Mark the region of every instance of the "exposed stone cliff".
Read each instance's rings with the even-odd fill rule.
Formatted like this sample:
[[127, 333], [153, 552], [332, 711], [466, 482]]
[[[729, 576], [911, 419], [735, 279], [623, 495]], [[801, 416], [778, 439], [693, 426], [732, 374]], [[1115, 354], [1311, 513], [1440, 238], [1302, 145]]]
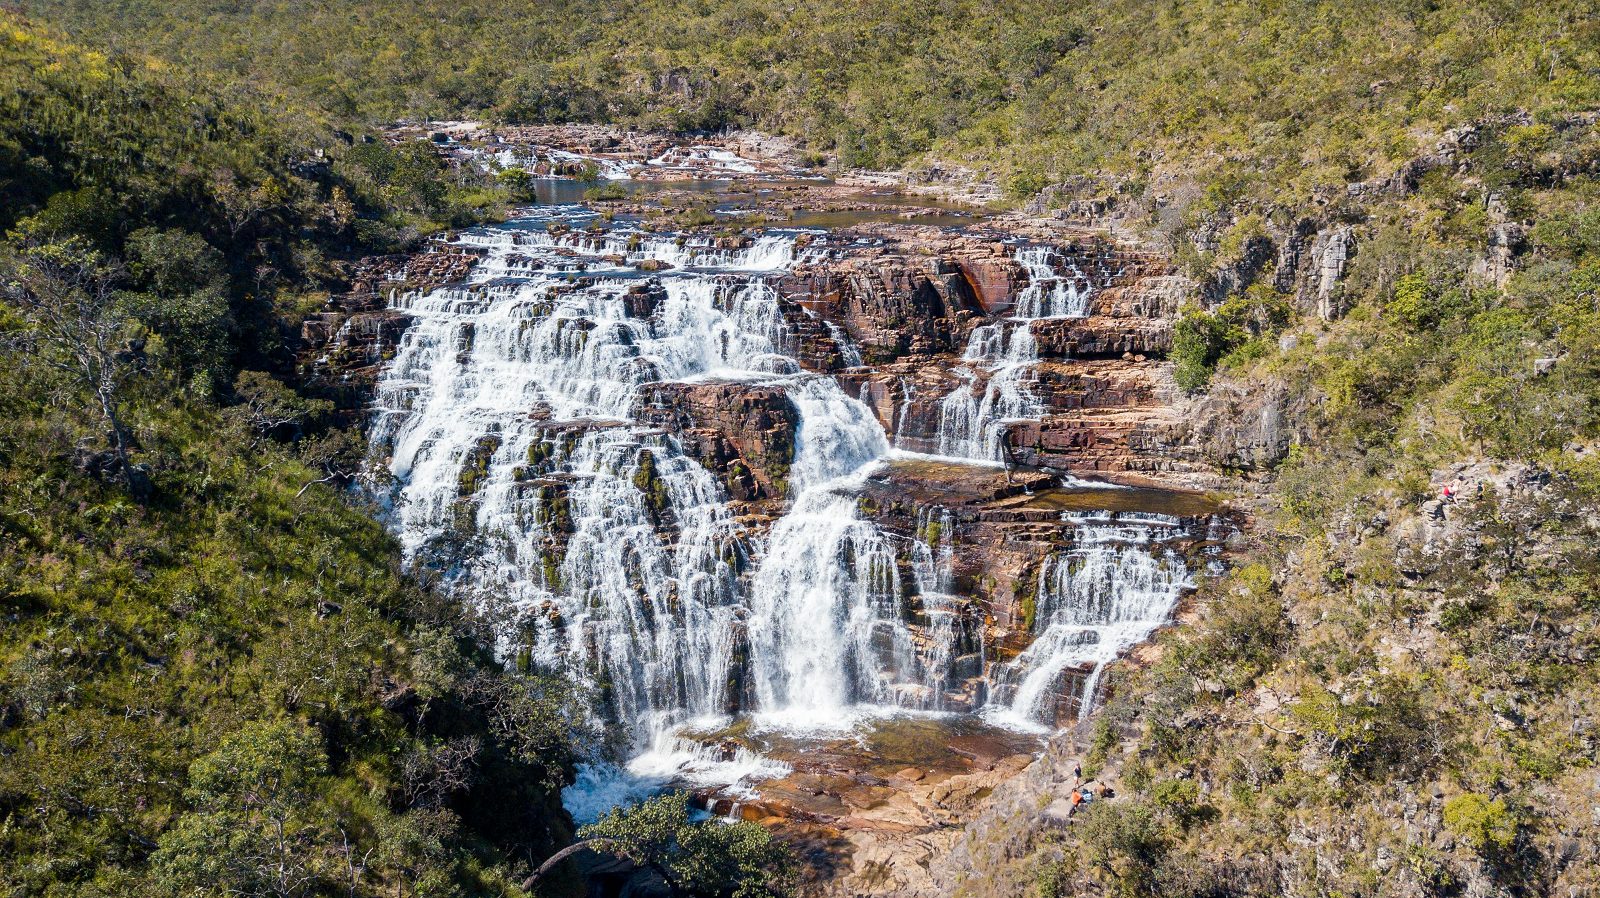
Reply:
[[[1077, 538], [1063, 516], [1071, 511], [1157, 513], [1175, 535], [1162, 548], [1190, 558], [1216, 547], [1218, 503], [1193, 492], [1084, 490], [1074, 478], [1087, 476], [1155, 487], [1211, 487], [1284, 454], [1304, 410], [1286, 408], [1281, 387], [1187, 399], [1175, 386], [1168, 360], [1179, 303], [1194, 286], [1153, 255], [1119, 246], [1092, 232], [1074, 232], [1047, 245], [1046, 262], [1019, 263], [1019, 250], [1031, 244], [1002, 229], [955, 233], [935, 228], [878, 224], [833, 232], [805, 247], [809, 261], [772, 280], [786, 325], [784, 351], [809, 369], [830, 374], [871, 409], [896, 448], [937, 454], [951, 396], [984, 397], [997, 377], [1010, 376], [1033, 403], [1029, 417], [996, 421], [1003, 464], [988, 466], [928, 459], [896, 459], [866, 480], [857, 507], [894, 544], [903, 605], [897, 612], [921, 655], [947, 653], [949, 675], [912, 698], [914, 705], [970, 712], [1007, 700], [1019, 686], [1002, 675], [1039, 638], [1038, 595], [1047, 563], [1069, 556]], [[936, 893], [950, 876], [906, 859], [947, 853], [959, 844], [954, 830], [994, 804], [984, 798], [1026, 768], [1035, 779], [1046, 769], [1012, 748], [980, 754], [949, 769], [884, 777], [841, 763], [796, 774], [844, 779], [802, 799], [809, 780], [777, 783], [740, 813], [814, 838], [847, 840], [846, 868], [818, 888], [846, 893]], [[792, 497], [789, 481], [802, 421], [783, 383], [696, 381], [639, 385], [632, 414], [716, 476], [742, 525], [759, 540]], [[364, 413], [376, 380], [411, 324], [403, 302], [389, 309], [390, 295], [455, 281], [466, 302], [489, 286], [461, 284], [477, 257], [465, 252], [433, 252], [412, 259], [370, 259], [352, 279], [353, 289], [304, 324], [302, 377], [353, 417]], [[550, 422], [511, 485], [549, 526], [539, 556], [552, 580], [573, 532], [567, 498], [572, 478], [549, 461], [572, 449], [585, 426]], [[1077, 719], [1094, 664], [1060, 669], [1038, 714], [1058, 726]], [[1066, 286], [1085, 303], [1077, 317], [1017, 317], [1019, 300], [1040, 277]], [[969, 356], [982, 328], [996, 335], [1023, 333], [1033, 354], [1013, 370], [986, 366]], [[657, 276], [642, 272], [618, 294], [630, 319], [656, 320], [668, 295]], [[500, 445], [491, 433], [463, 459], [457, 503], [467, 511], [479, 497], [486, 460]], [[650, 505], [652, 525], [672, 539], [679, 524], [664, 497]], [[648, 497], [660, 494], [651, 453], [643, 452], [635, 483]], [[462, 359], [471, 353], [475, 335], [466, 326], [454, 337]], [[593, 280], [575, 265], [559, 290], [585, 286]], [[942, 568], [935, 586], [923, 570], [934, 556]], [[723, 235], [729, 248], [750, 245], [746, 235]], [[839, 808], [816, 798], [835, 794]]]

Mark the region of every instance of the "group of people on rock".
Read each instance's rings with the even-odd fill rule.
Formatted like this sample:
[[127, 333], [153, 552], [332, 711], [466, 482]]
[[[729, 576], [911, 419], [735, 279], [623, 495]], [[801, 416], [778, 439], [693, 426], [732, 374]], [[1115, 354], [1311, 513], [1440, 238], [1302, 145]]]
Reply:
[[1092, 780], [1086, 783], [1082, 783], [1082, 775], [1081, 764], [1075, 763], [1073, 773], [1075, 785], [1069, 797], [1071, 812], [1075, 813], [1080, 806], [1088, 804], [1096, 800], [1109, 797], [1113, 792], [1102, 782]]

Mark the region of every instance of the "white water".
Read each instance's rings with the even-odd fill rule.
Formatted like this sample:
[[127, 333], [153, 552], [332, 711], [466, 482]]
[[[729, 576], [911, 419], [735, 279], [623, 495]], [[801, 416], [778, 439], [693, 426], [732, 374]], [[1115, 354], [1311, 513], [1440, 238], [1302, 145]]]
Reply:
[[500, 150], [492, 155], [501, 168], [519, 167], [532, 170], [542, 159], [558, 165], [594, 163], [600, 177], [606, 180], [626, 180], [643, 178], [659, 180], [692, 179], [713, 180], [761, 173], [760, 166], [732, 151], [713, 146], [675, 147], [657, 157], [641, 163], [604, 155], [580, 153], [549, 147], [536, 146]]
[[[552, 234], [504, 227], [465, 235], [460, 243], [486, 253], [468, 285], [395, 298], [393, 306], [414, 318], [379, 386], [372, 448], [394, 476], [391, 514], [410, 561], [439, 567], [462, 599], [515, 611], [501, 649], [527, 653], [535, 667], [568, 672], [619, 738], [614, 755], [587, 763], [564, 797], [580, 822], [676, 781], [738, 792], [788, 769], [758, 755], [702, 746], [679, 736], [686, 727], [712, 732], [739, 714], [753, 717], [757, 729], [837, 733], [868, 717], [896, 711], [938, 712], [948, 707], [955, 666], [982, 664], [981, 627], [960, 619], [970, 600], [953, 594], [954, 518], [946, 508], [921, 509], [916, 539], [908, 545], [859, 514], [857, 495], [892, 450], [875, 416], [830, 378], [800, 372], [795, 335], [768, 277], [799, 262], [792, 238], [770, 235], [743, 249], [638, 232]], [[1046, 720], [1063, 670], [1091, 670], [1081, 703], [1087, 707], [1102, 666], [1163, 623], [1188, 580], [1187, 567], [1159, 544], [1174, 531], [1155, 521], [1081, 519], [1075, 548], [1040, 571], [1037, 643], [995, 672], [991, 718], [1025, 728]], [[734, 380], [782, 387], [797, 414], [796, 452], [786, 477], [793, 502], [765, 537], [744, 528], [716, 477], [684, 453], [669, 434], [639, 422], [638, 405], [653, 383]], [[970, 384], [987, 374], [981, 401], [969, 387], [944, 399], [941, 454], [997, 462], [1006, 422], [1044, 413], [1026, 387], [1037, 353], [1027, 318], [976, 328], [963, 361]], [[1031, 283], [1018, 305], [1040, 314], [1069, 314], [1083, 292], [1025, 249]], [[861, 360], [845, 334], [833, 331], [847, 362]], [[647, 279], [635, 267], [647, 260], [673, 266]]]
[[1183, 533], [1180, 520], [1157, 515], [1063, 516], [1076, 525], [1072, 548], [1047, 559], [1040, 567], [1035, 591], [1035, 641], [1021, 655], [994, 673], [995, 697], [986, 713], [992, 721], [1026, 729], [1054, 719], [1053, 699], [1061, 692], [1063, 674], [1068, 671], [1087, 672], [1077, 698], [1079, 719], [1092, 710], [1103, 668], [1167, 623], [1183, 592], [1195, 585], [1187, 561], [1164, 544]]
[[673, 785], [694, 789], [712, 788], [738, 799], [756, 797], [754, 786], [765, 780], [786, 776], [794, 770], [791, 765], [765, 757], [741, 747], [726, 749], [719, 745], [708, 745], [666, 734], [656, 744], [622, 764], [603, 762], [580, 764], [576, 781], [562, 790], [564, 804], [579, 824], [592, 823], [615, 807], [632, 805]]
[[[795, 263], [793, 238], [768, 236], [739, 251], [647, 234], [565, 235], [500, 229], [466, 235], [460, 242], [487, 252], [469, 285], [396, 298], [393, 305], [414, 319], [378, 388], [373, 447], [394, 476], [392, 515], [409, 559], [439, 565], [466, 600], [511, 603], [522, 619], [506, 650], [526, 650], [537, 667], [567, 671], [592, 693], [597, 713], [620, 729], [624, 764], [589, 764], [568, 803], [587, 810], [693, 769], [731, 786], [770, 773], [772, 765], [749, 760], [712, 763], [674, 735], [688, 723], [714, 725], [736, 711], [759, 710], [766, 722], [800, 727], [877, 707], [930, 707], [946, 674], [918, 657], [902, 612], [901, 579], [890, 539], [857, 513], [854, 491], [890, 447], [873, 413], [827, 377], [800, 373], [777, 295], [761, 276]], [[709, 379], [781, 385], [798, 413], [797, 447], [788, 479], [795, 501], [762, 542], [735, 520], [719, 482], [661, 431], [636, 424], [635, 405], [645, 384]], [[632, 267], [645, 259], [667, 262], [649, 317], [630, 315], [630, 289], [645, 284]], [[463, 469], [480, 471], [472, 490]]]
[[[962, 359], [969, 364], [954, 370], [966, 382], [941, 400], [938, 434], [938, 455], [988, 463], [1005, 462], [1003, 440], [1007, 424], [1040, 416], [1045, 410], [1026, 387], [1026, 379], [1038, 360], [1036, 344], [1028, 322], [1013, 322], [1007, 338], [1005, 322], [975, 327]], [[981, 400], [973, 394], [980, 368], [989, 374]]]
[[[1028, 379], [1039, 358], [1030, 322], [1045, 318], [1084, 317], [1092, 291], [1086, 278], [1074, 267], [1068, 275], [1058, 275], [1054, 266], [1061, 259], [1052, 249], [1041, 247], [1020, 247], [1014, 257], [1028, 274], [1029, 284], [1017, 295], [1011, 319], [974, 328], [962, 359], [968, 364], [954, 371], [965, 382], [941, 400], [938, 433], [938, 455], [992, 464], [1005, 464], [1004, 437], [1008, 423], [1040, 417], [1046, 412], [1027, 387]], [[980, 373], [988, 375], [981, 398], [975, 394]]]
[[[1014, 257], [1028, 274], [1030, 284], [1019, 293], [1012, 312], [1017, 319], [1030, 320], [1049, 318], [1080, 318], [1088, 315], [1088, 305], [1092, 292], [1088, 278], [1076, 266], [1049, 247], [1020, 247]], [[1064, 275], [1057, 273], [1058, 266], [1066, 266], [1070, 271]]]
[[863, 359], [858, 348], [842, 328], [832, 322], [823, 321], [839, 350], [846, 367], [857, 367], [863, 365]]

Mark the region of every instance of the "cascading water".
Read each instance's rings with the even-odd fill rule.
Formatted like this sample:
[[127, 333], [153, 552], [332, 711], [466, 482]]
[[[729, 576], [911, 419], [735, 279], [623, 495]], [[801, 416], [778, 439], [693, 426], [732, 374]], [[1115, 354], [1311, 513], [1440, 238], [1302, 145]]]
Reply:
[[[958, 655], [981, 659], [983, 652], [981, 628], [963, 628], [959, 618], [964, 602], [954, 593], [955, 521], [949, 509], [931, 505], [919, 511], [916, 538], [911, 547], [912, 571], [926, 621], [927, 640], [933, 647], [925, 662], [928, 671], [956, 674]], [[941, 690], [936, 685], [931, 691], [930, 699], [935, 708], [940, 706]], [[977, 638], [974, 645], [962, 645], [963, 639], [971, 631]]]
[[[389, 511], [410, 560], [437, 568], [465, 602], [508, 603], [517, 612], [501, 648], [537, 668], [565, 671], [585, 689], [629, 770], [585, 765], [568, 803], [581, 820], [672, 781], [731, 786], [784, 773], [786, 766], [745, 752], [709, 749], [680, 735], [688, 728], [716, 728], [734, 714], [752, 715], [758, 729], [835, 730], [866, 713], [979, 707], [988, 688], [988, 715], [1021, 727], [1051, 722], [1050, 702], [1068, 669], [1088, 676], [1079, 705], [1089, 705], [1101, 667], [1164, 622], [1191, 575], [1169, 543], [1178, 530], [1156, 518], [1073, 518], [1074, 548], [1048, 561], [1038, 576], [1035, 643], [1009, 664], [985, 663], [982, 613], [955, 585], [957, 516], [936, 504], [915, 509], [915, 537], [882, 529], [861, 511], [864, 488], [895, 455], [874, 413], [831, 378], [801, 371], [798, 334], [815, 332], [776, 292], [772, 277], [825, 249], [797, 249], [793, 235], [768, 234], [741, 248], [626, 229], [563, 232], [507, 227], [463, 234], [459, 244], [482, 255], [469, 284], [393, 298], [393, 308], [412, 320], [378, 388], [371, 443], [394, 476]], [[660, 383], [734, 381], [781, 389], [795, 415], [794, 452], [784, 477], [789, 509], [764, 533], [734, 511], [719, 476], [684, 452], [673, 432], [642, 423], [644, 403]], [[943, 399], [939, 450], [949, 457], [999, 462], [1005, 422], [1044, 413], [1026, 386], [1038, 358], [1030, 322], [1039, 317], [1084, 314], [1088, 283], [1046, 250], [1017, 250], [1031, 282], [1017, 299], [1017, 317], [975, 328], [963, 359], [970, 386]], [[842, 327], [823, 321], [848, 365], [862, 360]], [[902, 424], [916, 394], [913, 380], [902, 380]], [[571, 206], [551, 222], [593, 218]]]
[[[962, 358], [966, 365], [954, 372], [965, 381], [941, 401], [937, 452], [943, 456], [987, 463], [1005, 463], [1003, 440], [1007, 423], [1039, 417], [1045, 411], [1028, 389], [1026, 380], [1039, 358], [1031, 322], [1044, 318], [1084, 317], [1092, 291], [1086, 278], [1074, 267], [1068, 275], [1057, 274], [1055, 264], [1059, 258], [1050, 248], [1022, 246], [1013, 256], [1028, 275], [1029, 283], [1017, 296], [1011, 319], [974, 328]], [[981, 399], [974, 394], [980, 370], [989, 375]]]
[[[1043, 408], [1026, 387], [1025, 379], [1038, 360], [1036, 344], [1027, 321], [1014, 324], [1007, 341], [1004, 322], [975, 328], [963, 357], [967, 365], [954, 371], [967, 382], [941, 400], [937, 451], [943, 456], [990, 463], [1002, 463], [1005, 425], [1012, 421], [1036, 417], [1043, 413]], [[989, 377], [981, 400], [974, 396], [973, 389], [979, 367], [986, 369]]]
[[[1086, 275], [1050, 247], [1025, 246], [1018, 249], [1014, 257], [1028, 275], [1029, 283], [1018, 295], [1013, 308], [1014, 317], [1023, 320], [1032, 320], [1048, 318], [1080, 318], [1088, 315], [1088, 303], [1092, 292]], [[1068, 267], [1068, 274], [1057, 273], [1060, 266]]]
[[941, 647], [929, 657], [920, 656], [903, 611], [902, 574], [893, 539], [859, 516], [856, 495], [864, 478], [890, 450], [881, 427], [863, 404], [846, 396], [831, 379], [812, 379], [789, 393], [802, 419], [792, 473], [799, 492], [792, 508], [771, 530], [768, 553], [752, 583], [750, 628], [752, 672], [762, 718], [789, 728], [838, 728], [850, 709], [864, 705], [933, 708], [947, 672]]
[[[889, 537], [858, 515], [852, 489], [889, 450], [884, 430], [864, 404], [845, 395], [832, 378], [800, 373], [777, 295], [760, 274], [794, 264], [794, 238], [769, 236], [740, 251], [640, 234], [589, 235], [500, 230], [470, 234], [461, 241], [486, 253], [470, 285], [397, 298], [393, 306], [414, 318], [378, 390], [373, 445], [394, 476], [393, 515], [409, 557], [443, 565], [462, 596], [503, 596], [523, 611], [522, 648], [532, 664], [569, 671], [598, 686], [596, 702], [646, 769], [660, 769], [667, 754], [689, 764], [674, 733], [684, 724], [754, 707], [780, 720], [820, 719], [861, 703], [922, 706], [934, 688], [903, 689], [907, 681], [943, 680], [944, 671], [925, 672], [902, 616], [898, 562]], [[635, 423], [634, 408], [643, 384], [705, 379], [737, 380], [782, 386], [798, 414], [791, 508], [763, 542], [735, 521], [720, 483], [664, 434]], [[642, 260], [670, 262], [647, 312], [638, 315]], [[740, 687], [739, 664], [748, 665], [749, 685]]]
[[995, 720], [1022, 726], [1036, 726], [1057, 717], [1049, 704], [1062, 690], [1062, 678], [1070, 672], [1084, 677], [1076, 699], [1079, 719], [1092, 709], [1103, 667], [1167, 623], [1181, 595], [1195, 584], [1189, 563], [1169, 545], [1186, 534], [1183, 521], [1172, 516], [1109, 514], [1063, 517], [1074, 526], [1073, 547], [1046, 559], [1038, 573], [1034, 601], [1034, 641], [1025, 651], [996, 670], [989, 716]]
[[857, 367], [863, 365], [863, 359], [858, 348], [841, 327], [831, 322], [824, 321], [829, 333], [839, 350], [842, 359], [847, 367]]

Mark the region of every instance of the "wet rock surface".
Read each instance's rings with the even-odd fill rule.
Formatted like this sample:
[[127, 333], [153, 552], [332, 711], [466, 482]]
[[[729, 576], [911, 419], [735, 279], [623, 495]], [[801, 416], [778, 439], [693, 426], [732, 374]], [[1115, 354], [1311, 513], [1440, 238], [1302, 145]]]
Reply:
[[[868, 479], [858, 501], [863, 514], [907, 547], [919, 543], [945, 548], [944, 580], [936, 596], [930, 597], [910, 573], [915, 568], [914, 552], [903, 552], [909, 616], [928, 629], [936, 604], [954, 618], [953, 629], [965, 635], [955, 645], [971, 650], [970, 660], [955, 664], [942, 701], [951, 710], [976, 710], [1005, 696], [1004, 678], [996, 668], [1015, 662], [1046, 626], [1037, 613], [1041, 581], [1051, 560], [1072, 554], [1086, 534], [1063, 522], [1076, 514], [1105, 517], [1159, 515], [1178, 531], [1164, 543], [1168, 550], [1197, 562], [1222, 536], [1211, 524], [1230, 519], [1225, 504], [1203, 493], [1153, 488], [1108, 489], [1101, 485], [1064, 485], [1057, 475], [1038, 470], [1006, 470], [938, 460], [908, 459], [894, 462]], [[1053, 699], [1037, 712], [1052, 726], [1065, 726], [1077, 719], [1085, 698], [1081, 690], [1092, 664], [1065, 669]]]
[[[939, 454], [950, 446], [951, 409], [964, 394], [976, 406], [1008, 388], [1027, 398], [1025, 418], [986, 412], [998, 458], [892, 458], [862, 480], [851, 500], [896, 580], [870, 644], [885, 664], [942, 670], [891, 683], [886, 695], [902, 705], [959, 716], [878, 722], [867, 736], [788, 740], [741, 730], [697, 734], [704, 744], [746, 748], [789, 763], [794, 773], [761, 783], [758, 798], [708, 788], [700, 797], [708, 808], [770, 825], [810, 853], [820, 891], [842, 894], [937, 894], [960, 877], [948, 869], [971, 826], [1045, 796], [1042, 827], [1064, 799], [1060, 740], [1038, 760], [1041, 738], [983, 724], [974, 712], [1017, 707], [1046, 729], [1073, 724], [1093, 701], [1100, 668], [1117, 656], [1093, 650], [1110, 631], [1060, 616], [1077, 572], [1143, 564], [1176, 602], [1190, 569], [1221, 559], [1224, 540], [1243, 522], [1200, 488], [1225, 484], [1224, 470], [1265, 464], [1287, 448], [1297, 415], [1271, 390], [1195, 403], [1179, 395], [1166, 360], [1179, 301], [1192, 286], [1155, 257], [1083, 230], [982, 225], [964, 229], [872, 222], [792, 237], [794, 262], [769, 273], [725, 278], [725, 286], [757, 281], [774, 294], [775, 350], [807, 371], [827, 374], [877, 421], [889, 445], [903, 453]], [[769, 378], [659, 380], [642, 360], [625, 364], [631, 424], [566, 422], [536, 398], [517, 411], [521, 424], [472, 434], [457, 461], [448, 497], [459, 517], [496, 502], [537, 523], [540, 540], [520, 562], [543, 589], [566, 589], [573, 557], [599, 552], [578, 511], [599, 470], [633, 486], [642, 499], [633, 522], [677, 552], [696, 526], [733, 534], [714, 550], [733, 590], [750, 588], [755, 554], [796, 500], [795, 471], [806, 427], [800, 383], [779, 366]], [[636, 254], [631, 243], [610, 248], [605, 227], [576, 232], [563, 227], [510, 235], [518, 250], [490, 259], [470, 242], [454, 239], [419, 257], [369, 259], [351, 276], [352, 289], [302, 325], [302, 376], [352, 417], [366, 412], [378, 380], [421, 316], [391, 297], [417, 296], [446, 284], [460, 310], [500, 303], [528, 277], [548, 285], [537, 314], [612, 283], [630, 334], [619, 342], [609, 317], [572, 318], [561, 340], [627, 347], [666, 329], [685, 297], [675, 282], [715, 252], [757, 254], [773, 229], [705, 229], [680, 240], [706, 249]], [[748, 663], [751, 620], [743, 611], [727, 621], [734, 658], [719, 711], [760, 710]], [[621, 577], [651, 615], [681, 607], [679, 585], [657, 595], [647, 554], [623, 553]], [[678, 492], [678, 461], [703, 470], [731, 514], [708, 526]], [[574, 611], [546, 597], [527, 605], [527, 631], [544, 640], [569, 631]], [[468, 323], [446, 335], [452, 364], [467, 366], [489, 338]], [[619, 139], [595, 153], [654, 153]], [[514, 472], [498, 477], [499, 455], [515, 451]], [[1064, 297], [1080, 304], [1064, 313], [1042, 305]]]
[[667, 427], [677, 436], [686, 453], [717, 474], [733, 499], [743, 501], [783, 499], [788, 493], [787, 478], [793, 459], [798, 415], [782, 388], [738, 383], [703, 383], [699, 384], [658, 384], [647, 388], [641, 419]]

